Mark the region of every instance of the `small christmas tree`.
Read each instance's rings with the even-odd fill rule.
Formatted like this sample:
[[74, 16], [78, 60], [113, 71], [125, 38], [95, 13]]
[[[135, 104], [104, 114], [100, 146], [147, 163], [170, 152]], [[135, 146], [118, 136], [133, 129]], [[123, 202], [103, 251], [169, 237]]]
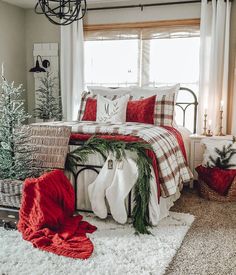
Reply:
[[[225, 144], [222, 149], [222, 150], [215, 148], [215, 151], [217, 154], [218, 155], [216, 159], [214, 159], [211, 155], [209, 158], [213, 164], [213, 167], [217, 167], [221, 169], [228, 169], [235, 166], [235, 164], [230, 164], [230, 161], [234, 154], [235, 156], [236, 152], [236, 149], [232, 148], [234, 144], [234, 138], [232, 142], [232, 143], [226, 146]], [[208, 167], [212, 167], [212, 164], [211, 166], [208, 162]]]
[[36, 175], [35, 162], [33, 159], [33, 151], [32, 147], [29, 147], [30, 141], [30, 128], [22, 125], [30, 116], [24, 111], [24, 102], [22, 99], [22, 85], [15, 87], [14, 82], [10, 83], [5, 79], [2, 71], [2, 81], [0, 84], [0, 179], [14, 179], [23, 180], [28, 177]]
[[55, 83], [57, 78], [53, 77], [51, 73], [47, 72], [45, 76], [41, 78], [41, 84], [39, 88], [36, 92], [38, 95], [38, 100], [37, 98], [38, 103], [36, 108], [35, 111], [35, 117], [40, 119], [47, 120], [55, 119], [56, 120], [61, 120], [62, 118], [62, 113], [61, 98], [59, 95], [56, 99], [55, 94], [57, 88]]

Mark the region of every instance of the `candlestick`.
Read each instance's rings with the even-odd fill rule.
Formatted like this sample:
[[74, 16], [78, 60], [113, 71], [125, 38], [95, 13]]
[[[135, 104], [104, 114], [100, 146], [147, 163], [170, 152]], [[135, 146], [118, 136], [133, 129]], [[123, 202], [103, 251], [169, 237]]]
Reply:
[[219, 134], [218, 132], [217, 136], [225, 136], [225, 134], [223, 132], [223, 109], [221, 109], [220, 112], [220, 121]]
[[213, 134], [211, 130], [212, 120], [209, 120], [208, 126], [209, 128], [207, 131], [206, 137], [207, 136], [213, 136]]
[[207, 115], [206, 110], [205, 108], [204, 121], [204, 129], [203, 127], [204, 132], [201, 134], [204, 135], [206, 136], [207, 134]]

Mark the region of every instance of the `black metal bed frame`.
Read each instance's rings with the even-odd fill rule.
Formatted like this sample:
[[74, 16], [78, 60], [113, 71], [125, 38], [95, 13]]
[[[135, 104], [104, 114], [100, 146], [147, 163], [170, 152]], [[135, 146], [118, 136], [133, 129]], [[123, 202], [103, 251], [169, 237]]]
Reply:
[[[193, 129], [193, 133], [196, 133], [197, 117], [197, 111], [198, 103], [197, 98], [195, 94], [191, 89], [183, 87], [182, 86], [179, 90], [189, 92], [192, 96], [194, 101], [190, 102], [176, 102], [176, 106], [180, 107], [183, 112], [183, 126], [185, 126], [186, 115], [186, 111], [190, 106], [194, 106], [194, 118]], [[80, 167], [76, 173], [72, 173], [73, 175], [74, 184], [75, 196], [75, 209], [76, 211], [92, 213], [92, 211], [88, 210], [81, 209], [77, 209], [77, 196], [78, 186], [77, 181], [80, 174], [84, 171], [89, 170], [93, 171], [98, 174], [99, 174], [99, 170], [103, 167], [102, 166], [96, 165], [85, 165], [81, 164], [77, 166]], [[131, 217], [132, 211], [132, 199], [131, 201], [132, 195], [130, 191], [128, 198], [128, 217]], [[70, 142], [70, 145], [77, 146], [81, 146], [85, 143], [84, 142], [78, 141], [74, 141]]]
[[193, 97], [193, 101], [191, 102], [176, 102], [176, 106], [180, 107], [182, 109], [183, 113], [183, 122], [182, 126], [184, 126], [185, 128], [186, 116], [186, 111], [190, 106], [194, 106], [194, 118], [193, 127], [193, 131], [194, 135], [196, 133], [197, 121], [198, 103], [197, 97], [195, 93], [190, 89], [189, 88], [181, 87], [180, 89], [181, 91], [185, 91], [189, 92], [192, 96]]

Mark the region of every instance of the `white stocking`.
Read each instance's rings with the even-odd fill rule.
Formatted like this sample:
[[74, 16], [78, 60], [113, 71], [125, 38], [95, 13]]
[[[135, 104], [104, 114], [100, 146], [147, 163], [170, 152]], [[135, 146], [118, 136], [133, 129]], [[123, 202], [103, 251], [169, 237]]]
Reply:
[[126, 223], [127, 219], [127, 213], [125, 205], [125, 200], [131, 190], [136, 182], [138, 177], [138, 169], [136, 163], [131, 158], [127, 158], [127, 159], [122, 160], [122, 166], [124, 167], [119, 167], [121, 163], [118, 163], [116, 169], [114, 177], [110, 187], [106, 190], [106, 197], [110, 207], [111, 213], [113, 217], [117, 222], [122, 224]]
[[[110, 155], [109, 156], [99, 174], [93, 183], [91, 183], [88, 187], [88, 193], [90, 201], [94, 214], [98, 216], [99, 218], [104, 219], [107, 217], [107, 209], [105, 201], [105, 192], [107, 188], [111, 185], [116, 169], [116, 163], [115, 158]], [[113, 169], [108, 169], [108, 164], [109, 160], [113, 160]]]

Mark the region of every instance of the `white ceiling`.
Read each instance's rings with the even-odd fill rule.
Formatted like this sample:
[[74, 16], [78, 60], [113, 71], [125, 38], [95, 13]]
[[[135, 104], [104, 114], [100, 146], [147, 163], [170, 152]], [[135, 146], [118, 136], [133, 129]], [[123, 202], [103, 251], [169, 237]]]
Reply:
[[[33, 8], [37, 2], [37, 0], [2, 0], [5, 2], [10, 3], [10, 4], [19, 6], [23, 8]], [[105, 4], [103, 3], [116, 2], [126, 2], [126, 0], [87, 0], [87, 3], [90, 4], [102, 3]]]

